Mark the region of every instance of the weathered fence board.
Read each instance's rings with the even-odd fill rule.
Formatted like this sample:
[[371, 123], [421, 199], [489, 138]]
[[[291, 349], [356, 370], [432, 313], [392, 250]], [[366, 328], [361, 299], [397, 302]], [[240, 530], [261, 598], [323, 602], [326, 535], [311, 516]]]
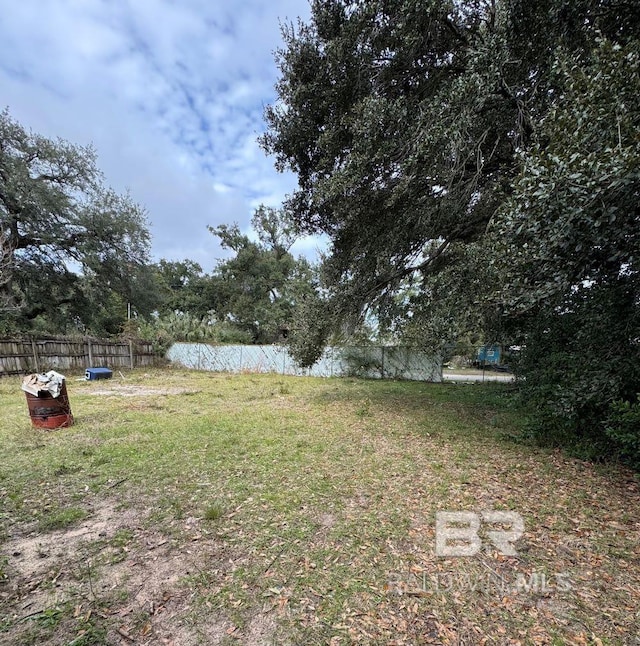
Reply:
[[156, 363], [151, 344], [146, 342], [113, 341], [98, 339], [59, 339], [55, 338], [41, 339], [0, 339], [0, 375], [17, 375], [48, 371], [54, 369], [62, 372], [83, 370], [88, 367], [108, 367], [113, 369], [151, 366]]
[[173, 362], [189, 368], [223, 372], [273, 372], [281, 374], [319, 376], [359, 376], [371, 378], [384, 378], [439, 382], [442, 380], [442, 364], [440, 358], [414, 348], [378, 346], [348, 347], [329, 347], [313, 367], [308, 369], [299, 368], [283, 346], [273, 345], [251, 346], [216, 346], [205, 344], [174, 343], [168, 352], [166, 357]]

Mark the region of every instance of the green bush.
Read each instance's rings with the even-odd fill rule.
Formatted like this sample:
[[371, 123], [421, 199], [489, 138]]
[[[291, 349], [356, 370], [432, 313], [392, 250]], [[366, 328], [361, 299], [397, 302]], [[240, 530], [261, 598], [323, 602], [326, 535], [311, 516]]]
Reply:
[[621, 451], [633, 464], [636, 468], [640, 468], [640, 395], [639, 393], [635, 402], [625, 401], [616, 401], [611, 406], [611, 412], [606, 424], [605, 429], [606, 434], [619, 446]]
[[207, 317], [199, 318], [188, 313], [173, 313], [166, 316], [139, 321], [137, 335], [141, 338], [151, 342], [155, 353], [163, 357], [174, 342], [195, 342], [221, 344], [228, 344], [232, 343], [243, 344], [251, 343], [251, 335], [247, 332], [239, 329], [227, 322], [216, 322]]
[[633, 331], [637, 330], [634, 292], [626, 290], [621, 281], [613, 285], [596, 286], [574, 293], [572, 298], [538, 314], [530, 323], [520, 358], [515, 367], [522, 398], [531, 411], [528, 429], [531, 437], [542, 443], [568, 447], [579, 456], [590, 459], [619, 459], [634, 465], [640, 465], [640, 414], [637, 394], [640, 390], [640, 352]]

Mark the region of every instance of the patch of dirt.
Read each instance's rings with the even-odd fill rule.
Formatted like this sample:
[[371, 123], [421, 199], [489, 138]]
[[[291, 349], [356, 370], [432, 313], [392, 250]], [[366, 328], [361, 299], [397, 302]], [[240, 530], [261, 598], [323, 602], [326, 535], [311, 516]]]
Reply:
[[336, 523], [336, 518], [334, 514], [328, 513], [321, 513], [319, 520], [321, 527], [328, 529], [331, 529]]
[[1, 551], [8, 558], [9, 586], [2, 591], [4, 596], [9, 596], [20, 603], [20, 609], [31, 612], [40, 612], [59, 600], [64, 590], [64, 583], [79, 561], [84, 546], [92, 542], [106, 539], [109, 533], [113, 534], [114, 521], [117, 517], [116, 527], [126, 527], [135, 522], [137, 515], [133, 510], [117, 511], [112, 504], [107, 504], [93, 511], [92, 516], [80, 524], [66, 530], [54, 531], [46, 534], [32, 533], [26, 536], [12, 539], [2, 545]]
[[81, 389], [75, 392], [96, 396], [110, 396], [131, 397], [161, 395], [160, 396], [189, 394], [187, 395], [197, 394], [202, 391], [176, 387], [160, 388], [154, 388], [135, 385], [116, 385], [107, 388], [91, 389], [87, 388]]
[[276, 627], [275, 622], [271, 616], [264, 614], [257, 614], [252, 619], [248, 625], [243, 643], [247, 646], [262, 646], [271, 643], [271, 638], [275, 631]]
[[276, 625], [260, 612], [256, 612], [243, 631], [236, 629], [230, 621], [209, 611], [203, 613], [190, 579], [200, 575], [225, 577], [230, 557], [216, 539], [203, 535], [200, 519], [192, 518], [180, 521], [183, 530], [179, 539], [148, 528], [145, 521], [152, 509], [120, 509], [112, 502], [105, 502], [94, 509], [91, 517], [68, 529], [13, 538], [0, 546], [0, 554], [6, 557], [8, 582], [0, 586], [0, 614], [8, 619], [9, 628], [0, 633], [0, 645], [22, 643], [33, 629], [34, 619], [55, 607], [67, 607], [66, 616], [46, 644], [67, 644], [78, 635], [78, 619], [98, 616], [106, 635], [106, 644], [120, 645], [124, 644], [182, 646], [215, 645], [231, 634], [245, 644], [256, 645], [269, 643]]

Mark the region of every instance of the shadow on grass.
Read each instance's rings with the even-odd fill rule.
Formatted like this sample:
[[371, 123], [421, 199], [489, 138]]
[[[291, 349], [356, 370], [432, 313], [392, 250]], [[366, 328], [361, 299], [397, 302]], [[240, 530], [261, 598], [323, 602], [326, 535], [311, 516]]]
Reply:
[[310, 403], [321, 407], [333, 404], [351, 404], [357, 417], [373, 417], [377, 414], [391, 412], [411, 418], [420, 425], [421, 420], [432, 420], [435, 415], [442, 423], [443, 429], [469, 436], [490, 436], [499, 440], [505, 439], [522, 441], [521, 437], [526, 418], [525, 412], [517, 401], [514, 384], [492, 383], [436, 383], [342, 379], [333, 386], [311, 396]]

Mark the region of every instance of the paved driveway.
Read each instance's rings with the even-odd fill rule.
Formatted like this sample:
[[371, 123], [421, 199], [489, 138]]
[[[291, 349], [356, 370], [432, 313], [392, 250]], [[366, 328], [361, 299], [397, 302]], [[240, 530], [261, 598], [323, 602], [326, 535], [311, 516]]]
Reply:
[[487, 371], [483, 374], [475, 371], [466, 374], [463, 372], [449, 373], [445, 371], [443, 373], [443, 381], [466, 382], [510, 382], [514, 381], [514, 375], [509, 373], [496, 373], [491, 371]]

